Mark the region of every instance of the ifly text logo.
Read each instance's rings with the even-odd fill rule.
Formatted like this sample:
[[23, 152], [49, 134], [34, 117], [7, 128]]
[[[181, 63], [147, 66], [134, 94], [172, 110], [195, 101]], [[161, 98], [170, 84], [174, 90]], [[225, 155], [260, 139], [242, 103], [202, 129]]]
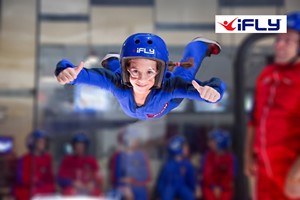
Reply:
[[142, 48], [137, 48], [136, 51], [138, 53], [153, 54], [155, 54], [155, 49], [148, 48], [150, 49]]
[[286, 33], [287, 29], [287, 22], [286, 15], [216, 15], [215, 18], [215, 32], [218, 33]]

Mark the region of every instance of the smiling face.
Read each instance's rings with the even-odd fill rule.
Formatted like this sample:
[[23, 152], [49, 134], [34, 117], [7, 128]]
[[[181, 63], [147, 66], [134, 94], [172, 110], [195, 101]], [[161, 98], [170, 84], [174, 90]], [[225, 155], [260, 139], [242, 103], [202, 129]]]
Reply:
[[133, 88], [134, 92], [141, 94], [144, 94], [149, 92], [149, 91], [153, 86], [155, 82], [155, 78], [158, 73], [157, 64], [157, 62], [153, 60], [147, 59], [133, 59], [129, 61], [129, 65], [127, 69], [130, 75], [129, 80]]
[[298, 53], [299, 43], [300, 38], [299, 37], [299, 33], [293, 30], [289, 30], [287, 31], [289, 32], [280, 34], [276, 37], [275, 46], [275, 62], [278, 64], [285, 64], [289, 63], [292, 59], [296, 57]]

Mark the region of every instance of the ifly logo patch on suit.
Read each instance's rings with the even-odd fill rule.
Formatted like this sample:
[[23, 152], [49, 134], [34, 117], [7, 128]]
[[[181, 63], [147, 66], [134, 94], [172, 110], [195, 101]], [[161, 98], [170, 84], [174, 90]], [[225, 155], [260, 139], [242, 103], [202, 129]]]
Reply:
[[287, 19], [286, 15], [216, 15], [215, 18], [215, 32], [218, 33], [286, 33], [287, 31]]

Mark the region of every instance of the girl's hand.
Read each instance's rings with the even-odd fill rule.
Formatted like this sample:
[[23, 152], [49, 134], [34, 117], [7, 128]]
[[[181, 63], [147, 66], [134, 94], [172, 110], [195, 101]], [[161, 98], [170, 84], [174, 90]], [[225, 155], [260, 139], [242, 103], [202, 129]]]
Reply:
[[73, 68], [70, 67], [65, 69], [59, 73], [60, 74], [56, 77], [58, 82], [61, 84], [66, 84], [71, 82], [75, 80], [80, 72], [83, 68], [84, 67], [84, 63], [82, 61], [77, 67]]
[[211, 87], [207, 86], [201, 86], [194, 80], [193, 79], [192, 84], [194, 87], [199, 93], [202, 99], [204, 99], [211, 102], [215, 102], [219, 100], [220, 99], [220, 95], [218, 91], [217, 91]]

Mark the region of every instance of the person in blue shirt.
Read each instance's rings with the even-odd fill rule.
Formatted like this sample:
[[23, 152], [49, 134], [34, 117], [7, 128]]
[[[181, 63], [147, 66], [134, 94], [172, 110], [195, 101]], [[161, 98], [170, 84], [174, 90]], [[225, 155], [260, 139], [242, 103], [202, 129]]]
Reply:
[[[77, 67], [66, 59], [61, 60], [56, 67], [55, 74], [57, 79], [60, 84], [85, 84], [94, 85], [112, 92], [119, 102], [123, 110], [128, 116], [144, 120], [159, 118], [168, 113], [175, 108], [186, 98], [205, 101], [209, 103], [214, 103], [221, 100], [225, 89], [225, 85], [219, 78], [212, 78], [208, 81], [202, 82], [195, 79], [195, 75], [200, 67], [202, 60], [207, 56], [220, 53], [221, 47], [217, 42], [203, 38], [196, 38], [186, 45], [181, 62], [175, 63], [169, 61], [169, 56], [167, 47], [163, 39], [154, 34], [148, 33], [137, 33], [128, 37], [123, 44], [120, 55], [120, 67], [117, 67], [113, 70], [103, 68], [85, 69], [82, 61]], [[167, 68], [169, 64], [173, 66], [177, 66], [173, 72], [168, 72]]]
[[164, 164], [159, 174], [156, 189], [161, 200], [171, 200], [177, 198], [184, 200], [196, 200], [196, 173], [194, 168], [191, 162], [185, 157], [184, 148], [185, 144], [186, 146], [186, 141], [184, 137], [180, 136], [176, 136], [171, 138], [168, 144], [168, 159]]
[[111, 169], [114, 171], [116, 180], [116, 188], [121, 192], [124, 199], [137, 199], [146, 200], [150, 199], [148, 189], [149, 182], [151, 181], [151, 173], [148, 155], [140, 149], [140, 140], [137, 138], [126, 139], [128, 140], [125, 145], [126, 147], [124, 151], [119, 153], [116, 158], [115, 163], [114, 169]]

